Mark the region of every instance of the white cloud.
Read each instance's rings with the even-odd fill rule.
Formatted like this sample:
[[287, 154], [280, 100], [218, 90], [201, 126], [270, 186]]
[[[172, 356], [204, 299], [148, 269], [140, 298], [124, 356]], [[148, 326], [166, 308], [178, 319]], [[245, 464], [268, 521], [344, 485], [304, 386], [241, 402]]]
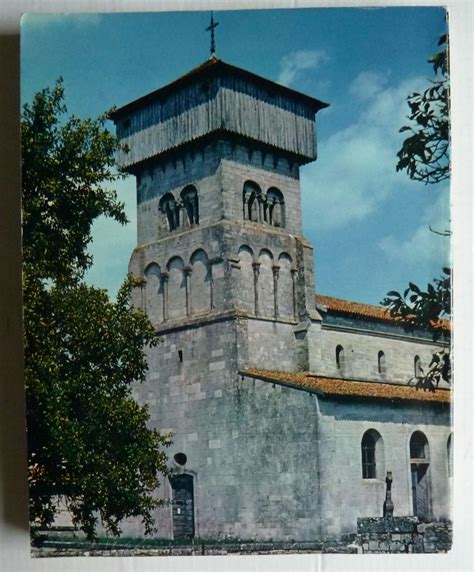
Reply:
[[426, 84], [424, 77], [404, 81], [396, 85], [387, 85], [384, 77], [365, 72], [355, 78], [349, 89], [351, 93], [365, 96], [354, 109], [358, 111], [352, 124], [335, 133], [322, 143], [318, 161], [307, 166], [302, 172], [303, 206], [310, 232], [325, 231], [342, 227], [354, 221], [361, 221], [379, 209], [391, 194], [410, 184], [406, 175], [395, 171], [396, 154], [401, 144], [402, 137], [398, 130], [406, 121], [406, 95]]
[[449, 206], [447, 198], [449, 192], [448, 187], [440, 189], [430, 189], [425, 192], [432, 192], [435, 198], [426, 209], [421, 218], [421, 223], [411, 236], [402, 241], [399, 236], [390, 235], [383, 238], [379, 246], [384, 253], [389, 259], [401, 262], [410, 267], [414, 267], [432, 262], [438, 262], [440, 266], [445, 265], [450, 265], [449, 239], [432, 231], [443, 232], [449, 227]]
[[363, 72], [358, 75], [349, 86], [349, 92], [357, 98], [362, 100], [371, 99], [381, 92], [387, 83], [387, 77], [377, 73], [368, 71], [369, 72]]
[[288, 54], [281, 59], [280, 66], [280, 71], [277, 80], [280, 83], [288, 86], [293, 83], [299, 74], [304, 71], [311, 69], [315, 69], [328, 60], [327, 54], [322, 50], [298, 50]]

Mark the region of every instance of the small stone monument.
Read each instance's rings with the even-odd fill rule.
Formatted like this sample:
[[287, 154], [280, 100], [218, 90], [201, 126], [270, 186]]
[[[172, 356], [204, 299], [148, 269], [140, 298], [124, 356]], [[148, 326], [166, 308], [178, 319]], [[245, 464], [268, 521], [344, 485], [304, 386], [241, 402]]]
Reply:
[[385, 478], [386, 486], [386, 495], [385, 500], [383, 506], [383, 518], [393, 518], [394, 505], [392, 501], [391, 494], [391, 487], [393, 479], [391, 471], [387, 471], [386, 480]]

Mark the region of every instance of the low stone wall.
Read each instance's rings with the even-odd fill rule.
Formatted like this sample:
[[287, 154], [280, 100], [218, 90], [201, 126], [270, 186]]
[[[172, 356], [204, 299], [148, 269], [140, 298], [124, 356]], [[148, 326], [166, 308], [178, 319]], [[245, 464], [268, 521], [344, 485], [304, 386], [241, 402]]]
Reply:
[[177, 544], [159, 547], [147, 546], [127, 546], [126, 544], [114, 543], [107, 544], [82, 542], [78, 539], [74, 541], [67, 541], [57, 538], [43, 541], [40, 546], [32, 547], [32, 556], [36, 558], [74, 556], [190, 556], [264, 554], [293, 554], [316, 553], [339, 553], [354, 554], [358, 552], [355, 543], [355, 534], [339, 539], [330, 539], [325, 541], [303, 542], [261, 542], [229, 541], [218, 543], [197, 541], [193, 544], [183, 545]]
[[419, 524], [417, 528], [417, 532], [420, 537], [423, 548], [420, 552], [448, 552], [452, 547], [452, 524], [449, 520], [445, 522], [423, 524]]
[[449, 551], [452, 545], [452, 526], [451, 522], [420, 523], [417, 517], [396, 517], [390, 518], [369, 517], [357, 519], [357, 541], [359, 553], [441, 553]]

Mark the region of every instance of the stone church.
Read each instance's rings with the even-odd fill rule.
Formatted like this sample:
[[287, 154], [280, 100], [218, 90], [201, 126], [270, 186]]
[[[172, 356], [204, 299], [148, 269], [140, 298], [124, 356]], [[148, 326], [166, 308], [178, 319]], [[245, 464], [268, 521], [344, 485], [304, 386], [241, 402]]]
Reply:
[[[421, 521], [449, 519], [452, 466], [450, 387], [441, 387], [433, 392], [415, 388], [414, 378], [429, 365], [433, 351], [449, 346], [449, 327], [436, 344], [428, 331], [408, 332], [382, 308], [316, 294], [312, 245], [303, 237], [299, 169], [316, 158], [316, 116], [327, 104], [213, 57], [173, 82], [112, 112], [118, 135], [129, 148], [118, 160], [137, 180], [138, 240], [130, 261], [129, 271], [144, 281], [135, 294], [134, 304], [145, 311], [161, 335], [162, 343], [148, 352], [148, 380], [136, 388], [136, 398], [149, 406], [152, 425], [161, 432], [172, 432], [169, 461], [176, 474], [158, 492], [171, 501], [156, 513], [160, 537], [230, 538], [283, 541], [337, 538], [356, 531], [357, 517], [382, 516], [386, 471], [392, 471], [394, 515], [417, 515]], [[142, 535], [140, 523], [130, 521], [123, 527], [125, 536]]]

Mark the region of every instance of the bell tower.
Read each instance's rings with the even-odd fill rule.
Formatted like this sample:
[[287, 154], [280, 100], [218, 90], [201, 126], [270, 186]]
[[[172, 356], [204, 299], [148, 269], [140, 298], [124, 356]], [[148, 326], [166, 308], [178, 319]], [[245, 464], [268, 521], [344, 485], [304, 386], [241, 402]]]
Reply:
[[[171, 432], [173, 443], [168, 455], [178, 476], [162, 486], [171, 506], [156, 514], [161, 534], [176, 538], [183, 534], [209, 538], [242, 534], [236, 523], [245, 521], [245, 534], [261, 536], [261, 530], [245, 508], [255, 492], [244, 476], [252, 469], [253, 458], [245, 452], [253, 443], [242, 428], [244, 411], [240, 371], [255, 368], [295, 371], [310, 369], [308, 340], [320, 327], [320, 317], [316, 309], [312, 248], [302, 235], [299, 166], [316, 159], [315, 114], [327, 104], [212, 57], [179, 79], [112, 112], [118, 135], [127, 148], [118, 158], [123, 167], [137, 178], [138, 239], [129, 264], [130, 272], [143, 279], [144, 288], [135, 292], [134, 304], [144, 310], [161, 335], [162, 343], [148, 350], [148, 380], [136, 388], [136, 399], [148, 404], [151, 422], [158, 431]], [[288, 507], [278, 511], [277, 520], [289, 511]], [[304, 534], [316, 534], [310, 526]]]
[[130, 270], [147, 281], [141, 304], [157, 327], [182, 324], [199, 316], [232, 313], [237, 316], [296, 323], [315, 316], [311, 246], [302, 238], [299, 166], [316, 159], [315, 114], [327, 104], [212, 57], [172, 83], [112, 112], [118, 135], [129, 151], [120, 153], [119, 162], [137, 178], [138, 242], [130, 263]]

